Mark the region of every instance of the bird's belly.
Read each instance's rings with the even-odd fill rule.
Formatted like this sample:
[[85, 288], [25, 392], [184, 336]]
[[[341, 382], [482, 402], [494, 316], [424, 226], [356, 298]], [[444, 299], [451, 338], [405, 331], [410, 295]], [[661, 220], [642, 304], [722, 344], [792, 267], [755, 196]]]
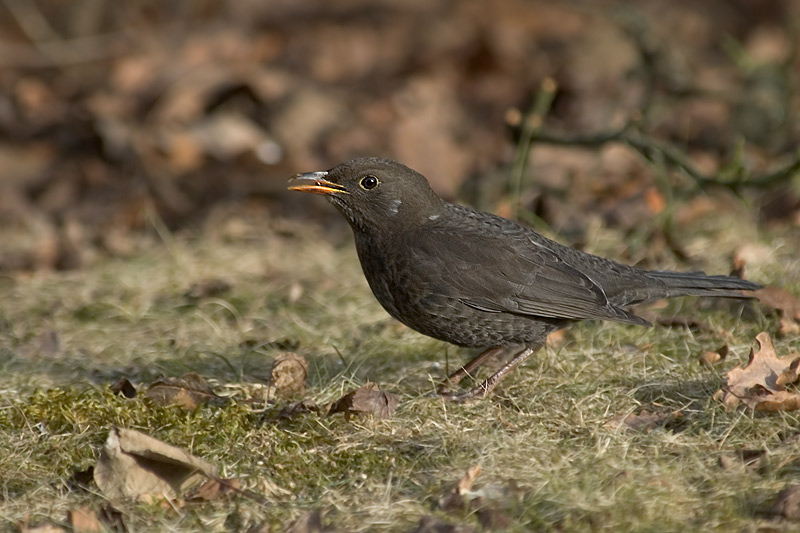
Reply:
[[362, 260], [362, 267], [371, 289], [376, 298], [391, 316], [418, 332], [437, 339], [461, 346], [478, 347], [517, 344], [536, 344], [542, 341], [547, 334], [562, 325], [561, 321], [529, 317], [500, 312], [485, 312], [466, 305], [455, 295], [451, 294], [445, 277], [429, 272], [422, 279], [416, 269], [403, 269], [395, 262], [392, 268], [387, 268], [387, 263], [376, 264], [373, 258], [366, 266]]

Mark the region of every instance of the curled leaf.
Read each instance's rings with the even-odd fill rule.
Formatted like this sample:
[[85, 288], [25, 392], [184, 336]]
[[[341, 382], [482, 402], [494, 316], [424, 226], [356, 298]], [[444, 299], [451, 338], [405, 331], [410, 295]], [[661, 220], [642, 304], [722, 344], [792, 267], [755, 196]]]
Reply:
[[170, 445], [143, 433], [134, 430], [122, 428], [112, 428], [94, 471], [95, 482], [106, 497], [112, 500], [119, 499], [131, 499], [146, 500], [154, 498], [174, 499], [181, 496], [189, 489], [210, 477], [217, 478], [217, 470], [215, 466], [193, 455], [178, 447]]
[[271, 371], [270, 382], [270, 387], [276, 397], [286, 398], [302, 394], [306, 388], [306, 381], [309, 365], [305, 358], [293, 352], [288, 352], [279, 356], [274, 360]]
[[190, 372], [181, 377], [169, 377], [155, 381], [148, 387], [146, 396], [157, 403], [164, 405], [178, 405], [188, 410], [194, 409], [210, 400], [223, 400], [213, 390], [205, 379], [194, 372]]
[[395, 411], [399, 402], [397, 395], [380, 390], [377, 384], [369, 382], [360, 388], [350, 391], [341, 398], [332, 404], [327, 414], [344, 413], [346, 420], [352, 415], [372, 415], [379, 418], [391, 418]]
[[798, 380], [798, 366], [800, 366], [800, 357], [798, 353], [778, 358], [769, 333], [763, 332], [756, 336], [759, 351], [751, 350], [748, 363], [745, 367], [737, 366], [728, 373], [726, 385], [713, 396], [723, 402], [727, 409], [731, 409], [742, 403], [755, 410], [764, 411], [782, 411], [800, 409], [800, 394], [786, 390], [786, 385]]

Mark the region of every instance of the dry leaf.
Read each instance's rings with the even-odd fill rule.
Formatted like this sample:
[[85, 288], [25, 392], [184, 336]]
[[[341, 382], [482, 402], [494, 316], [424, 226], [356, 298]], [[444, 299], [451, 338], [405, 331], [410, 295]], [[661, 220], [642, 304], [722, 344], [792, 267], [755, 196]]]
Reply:
[[567, 336], [566, 333], [567, 331], [565, 327], [564, 329], [557, 330], [547, 335], [546, 340], [546, 346], [551, 349], [556, 349], [562, 347], [566, 341]]
[[776, 379], [776, 385], [782, 386], [794, 384], [798, 379], [798, 366], [800, 366], [800, 356], [792, 361], [788, 368], [784, 369], [781, 373]]
[[241, 482], [235, 478], [227, 479], [209, 479], [199, 486], [187, 493], [185, 497], [186, 501], [211, 501], [220, 499], [228, 495], [241, 491]]
[[467, 470], [465, 474], [458, 482], [455, 488], [439, 500], [439, 508], [446, 510], [463, 510], [468, 503], [466, 499], [470, 494], [476, 480], [481, 471], [481, 465], [474, 465]]
[[459, 481], [456, 489], [458, 493], [462, 495], [466, 493], [472, 489], [476, 480], [482, 469], [480, 465], [474, 465], [468, 469], [463, 477]]
[[800, 363], [800, 354], [796, 353], [782, 358], [777, 356], [771, 339], [768, 333], [762, 332], [755, 337], [759, 347], [757, 352], [751, 348], [749, 362], [745, 367], [737, 366], [728, 373], [726, 386], [713, 395], [729, 409], [735, 408], [740, 402], [758, 411], [777, 411], [794, 410], [800, 408], [800, 394], [785, 390], [785, 385], [795, 382], [799, 376], [797, 370]]
[[99, 510], [98, 515], [99, 519], [104, 525], [106, 529], [103, 531], [110, 531], [122, 533], [128, 531], [128, 528], [124, 521], [123, 514], [111, 505], [105, 505]]
[[780, 287], [770, 286], [758, 290], [753, 293], [761, 304], [776, 310], [780, 316], [780, 321], [778, 324], [778, 335], [781, 337], [792, 337], [800, 333], [800, 302], [795, 295]]
[[212, 278], [192, 283], [183, 296], [192, 301], [220, 296], [229, 291], [232, 287], [231, 283], [224, 279], [216, 278]]
[[774, 516], [779, 516], [791, 520], [800, 520], [800, 485], [789, 485], [778, 493], [776, 500], [770, 508], [768, 513]]
[[300, 414], [311, 413], [317, 413], [320, 409], [318, 405], [312, 400], [303, 400], [298, 402], [294, 402], [282, 408], [278, 415], [279, 418], [286, 419], [290, 419]]
[[328, 412], [329, 416], [336, 413], [343, 412], [347, 421], [351, 415], [371, 415], [381, 418], [390, 418], [396, 409], [399, 401], [397, 395], [380, 390], [377, 384], [369, 382], [360, 388], [350, 391], [337, 401], [333, 403]]
[[109, 386], [112, 393], [123, 396], [130, 399], [136, 397], [136, 389], [127, 378], [123, 377], [117, 381]]
[[306, 386], [306, 381], [309, 364], [305, 358], [293, 352], [288, 352], [279, 356], [274, 360], [271, 371], [270, 382], [270, 387], [274, 392], [274, 396], [285, 398], [302, 394], [305, 390]]
[[715, 351], [706, 351], [701, 353], [698, 357], [701, 362], [708, 367], [711, 367], [718, 363], [722, 362], [726, 359], [729, 352], [729, 348], [727, 344], [723, 345]]
[[106, 529], [94, 511], [88, 507], [85, 506], [68, 511], [68, 520], [74, 533], [99, 533], [105, 531]]
[[172, 377], [155, 381], [148, 387], [146, 396], [152, 400], [162, 405], [178, 405], [191, 411], [211, 399], [223, 401], [221, 397], [214, 393], [207, 381], [196, 373], [191, 372], [179, 378]]
[[94, 471], [95, 482], [106, 497], [112, 500], [121, 499], [131, 499], [148, 500], [154, 498], [176, 499], [192, 487], [208, 478], [217, 478], [217, 470], [215, 466], [177, 447], [165, 443], [138, 431], [122, 428], [114, 428], [109, 431], [109, 435]]
[[789, 318], [793, 320], [800, 320], [800, 301], [791, 293], [780, 287], [774, 286], [768, 286], [753, 292], [753, 295], [764, 305], [780, 312], [781, 316]]
[[783, 338], [792, 337], [800, 334], [800, 324], [796, 320], [791, 317], [787, 315], [782, 315], [779, 320], [778, 336]]
[[720, 456], [719, 461], [719, 465], [724, 470], [737, 471], [755, 470], [767, 465], [766, 451], [762, 449], [739, 449], [733, 454], [728, 454]]

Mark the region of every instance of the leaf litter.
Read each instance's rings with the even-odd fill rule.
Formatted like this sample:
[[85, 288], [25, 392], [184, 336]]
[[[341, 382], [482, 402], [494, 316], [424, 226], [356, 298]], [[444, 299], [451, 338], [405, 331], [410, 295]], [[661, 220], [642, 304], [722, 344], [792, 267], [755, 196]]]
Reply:
[[192, 410], [205, 403], [211, 401], [218, 403], [225, 403], [227, 399], [216, 394], [206, 380], [195, 372], [191, 372], [179, 377], [168, 377], [153, 382], [147, 387], [146, 397], [162, 405], [177, 405], [188, 410]]
[[339, 413], [344, 413], [345, 419], [349, 420], [352, 415], [362, 416], [371, 415], [378, 418], [387, 419], [392, 417], [399, 403], [399, 397], [392, 393], [381, 391], [377, 384], [368, 381], [364, 386], [350, 391], [332, 404], [328, 411], [328, 415]]
[[208, 479], [218, 478], [219, 471], [216, 466], [179, 448], [166, 443], [139, 431], [123, 428], [114, 428], [109, 431], [108, 437], [94, 470], [94, 480], [105, 496], [111, 500], [130, 499], [144, 501], [163, 499], [174, 500], [184, 495], [187, 491]]
[[438, 500], [438, 507], [446, 512], [455, 513], [464, 512], [475, 513], [484, 530], [506, 529], [510, 523], [510, 520], [503, 506], [516, 489], [516, 484], [512, 481], [504, 483], [490, 483], [478, 489], [474, 488], [476, 481], [482, 470], [481, 465], [477, 464], [469, 468], [459, 480], [454, 488]]
[[270, 392], [269, 397], [289, 398], [294, 396], [298, 396], [304, 393], [306, 388], [306, 381], [309, 367], [309, 363], [304, 357], [293, 352], [287, 352], [276, 357], [273, 363], [270, 374]]
[[782, 357], [777, 356], [770, 334], [763, 332], [756, 336], [758, 351], [751, 348], [748, 364], [743, 367], [739, 365], [728, 372], [725, 386], [714, 394], [714, 398], [722, 402], [728, 410], [743, 404], [757, 411], [788, 411], [800, 408], [800, 394], [791, 390], [787, 390], [787, 386], [798, 382], [798, 367], [800, 367], [800, 353], [795, 353]]
[[683, 414], [679, 411], [667, 412], [651, 411], [643, 408], [638, 414], [634, 413], [621, 414], [614, 417], [605, 423], [605, 427], [614, 430], [628, 430], [644, 432], [650, 432], [682, 418]]

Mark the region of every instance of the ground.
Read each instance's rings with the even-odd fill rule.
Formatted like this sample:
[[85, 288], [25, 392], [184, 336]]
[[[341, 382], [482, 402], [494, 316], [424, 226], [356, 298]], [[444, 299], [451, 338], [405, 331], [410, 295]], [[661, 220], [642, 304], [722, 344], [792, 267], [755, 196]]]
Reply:
[[[235, 214], [212, 230], [141, 241], [141, 250], [131, 258], [103, 260], [84, 270], [4, 281], [2, 304], [4, 351], [2, 421], [3, 520], [64, 520], [67, 511], [83, 503], [98, 509], [105, 499], [95, 491], [70, 488], [70, 476], [94, 464], [111, 426], [132, 427], [198, 454], [267, 499], [267, 506], [242, 497], [179, 508], [129, 503], [120, 506], [130, 529], [222, 530], [232, 525], [283, 524], [307, 510], [322, 509], [326, 522], [344, 530], [410, 530], [427, 514], [447, 522], [478, 525], [476, 506], [445, 510], [437, 508], [470, 466], [482, 466], [475, 486], [485, 506], [516, 530], [688, 530], [715, 527], [749, 531], [766, 522], [781, 530], [766, 511], [777, 492], [796, 477], [799, 445], [795, 412], [767, 414], [725, 409], [713, 397], [727, 369], [745, 361], [758, 331], [776, 331], [777, 319], [757, 306], [684, 299], [658, 311], [661, 317], [692, 317], [702, 324], [696, 329], [588, 323], [569, 328], [564, 345], [544, 349], [488, 398], [463, 406], [428, 397], [446, 370], [464, 359], [466, 353], [401, 327], [384, 313], [368, 291], [348, 235], [299, 224], [271, 225], [271, 221]], [[306, 357], [310, 365], [306, 397], [323, 406], [369, 380], [400, 396], [398, 411], [388, 420], [308, 413], [279, 418], [286, 401], [199, 406], [193, 411], [113, 394], [108, 386], [122, 376], [141, 387], [161, 375], [178, 376], [193, 371], [209, 379], [217, 391], [243, 400], [268, 379], [272, 360], [288, 348]], [[724, 269], [732, 224], [740, 237], [771, 244], [769, 255], [747, 271], [750, 278], [766, 282], [778, 273], [796, 291], [800, 282], [795, 239], [758, 232], [733, 214], [719, 226], [685, 237], [700, 248], [709, 271]], [[218, 296], [187, 297], [193, 283], [226, 279], [231, 287]], [[732, 352], [720, 368], [709, 370], [698, 361], [699, 353], [727, 344]], [[630, 429], [618, 420], [644, 410], [660, 415], [652, 429]], [[49, 351], [30, 347], [43, 330], [56, 331], [60, 341]], [[600, 228], [596, 242], [612, 244], [594, 251], [613, 253], [616, 233]], [[796, 337], [775, 341], [780, 354], [799, 350]]]
[[[750, 405], [728, 406], [714, 393], [727, 388], [728, 371], [746, 363], [760, 332], [767, 332], [787, 364], [800, 356], [797, 296], [800, 292], [800, 184], [797, 3], [789, 1], [625, 2], [537, 1], [307, 2], [6, 2], [0, 5], [0, 423], [0, 531], [91, 530], [80, 519], [117, 531], [269, 531], [403, 531], [709, 531], [796, 531], [800, 456], [797, 401], [770, 412], [752, 408], [776, 381], [748, 388]], [[348, 226], [324, 199], [285, 190], [291, 174], [327, 168], [361, 154], [393, 157], [426, 174], [443, 197], [523, 221], [565, 244], [641, 267], [737, 274], [774, 288], [771, 299], [741, 301], [683, 298], [635, 309], [657, 325], [653, 329], [592, 321], [571, 326], [501, 384], [490, 397], [461, 405], [431, 396], [443, 378], [475, 353], [422, 336], [392, 320], [374, 299], [361, 273]], [[135, 429], [207, 460], [239, 489], [215, 496], [112, 498], [91, 475], [114, 428]], [[382, 417], [326, 413], [333, 401], [369, 382], [397, 398], [397, 410]], [[274, 364], [290, 352], [307, 361], [294, 394], [279, 395]], [[208, 382], [203, 390], [163, 381], [191, 373]], [[158, 387], [183, 393], [183, 407], [153, 394]], [[800, 398], [790, 382], [789, 400]]]

